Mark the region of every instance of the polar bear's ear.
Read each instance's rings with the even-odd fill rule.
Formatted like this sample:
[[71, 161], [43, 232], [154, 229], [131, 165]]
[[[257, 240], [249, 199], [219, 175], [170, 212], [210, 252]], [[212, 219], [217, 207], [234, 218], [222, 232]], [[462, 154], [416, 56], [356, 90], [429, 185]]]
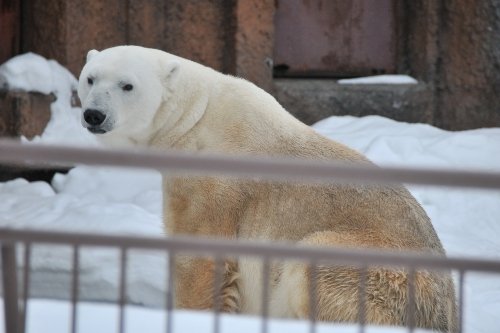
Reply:
[[175, 78], [176, 77], [178, 73], [180, 68], [180, 64], [178, 61], [174, 60], [167, 62], [166, 66], [165, 64], [166, 78], [167, 80], [171, 80]]
[[95, 55], [96, 55], [100, 52], [94, 49], [89, 51], [88, 51], [86, 59], [87, 64]]

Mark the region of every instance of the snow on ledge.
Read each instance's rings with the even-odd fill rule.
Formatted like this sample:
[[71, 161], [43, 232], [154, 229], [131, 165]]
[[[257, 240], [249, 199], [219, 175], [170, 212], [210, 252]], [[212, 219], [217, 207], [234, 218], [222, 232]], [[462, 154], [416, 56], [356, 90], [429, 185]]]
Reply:
[[407, 75], [377, 75], [375, 76], [363, 77], [348, 79], [343, 79], [336, 81], [340, 84], [417, 84], [418, 82], [417, 80]]
[[12, 58], [0, 66], [0, 88], [5, 89], [14, 90], [33, 91], [45, 94], [54, 94], [57, 100], [51, 104], [51, 118], [45, 129], [43, 134], [32, 139], [32, 142], [45, 143], [53, 143], [88, 146], [97, 146], [96, 138], [80, 125], [80, 117], [81, 109], [77, 107], [72, 107], [71, 102], [73, 91], [77, 89], [78, 82], [71, 72], [54, 60], [49, 60], [35, 53], [26, 53]]
[[71, 92], [71, 89], [76, 89], [77, 81], [69, 71], [54, 60], [48, 60], [37, 54], [29, 52], [12, 58], [0, 66], [0, 87], [13, 90], [34, 91], [46, 94], [54, 93], [56, 96], [64, 93]]

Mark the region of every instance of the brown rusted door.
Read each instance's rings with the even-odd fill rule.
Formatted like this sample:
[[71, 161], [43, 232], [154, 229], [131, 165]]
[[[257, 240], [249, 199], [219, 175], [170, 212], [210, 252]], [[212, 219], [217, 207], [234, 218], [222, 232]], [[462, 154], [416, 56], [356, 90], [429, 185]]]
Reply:
[[324, 76], [341, 77], [360, 76], [383, 73], [395, 73], [396, 58], [395, 0], [276, 0], [275, 27], [275, 47], [274, 54], [275, 76]]
[[0, 0], [0, 64], [1, 64], [10, 58], [18, 54], [20, 50], [20, 43], [19, 45], [20, 37], [20, 0]]

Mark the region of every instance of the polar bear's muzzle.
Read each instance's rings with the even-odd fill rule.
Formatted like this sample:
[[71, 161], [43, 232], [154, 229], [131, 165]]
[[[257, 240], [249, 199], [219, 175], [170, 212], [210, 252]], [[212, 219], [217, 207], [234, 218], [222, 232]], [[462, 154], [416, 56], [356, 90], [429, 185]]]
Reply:
[[86, 128], [91, 132], [95, 134], [103, 134], [109, 131], [104, 124], [106, 119], [106, 115], [100, 111], [95, 109], [86, 109], [83, 114], [83, 118], [85, 122]]

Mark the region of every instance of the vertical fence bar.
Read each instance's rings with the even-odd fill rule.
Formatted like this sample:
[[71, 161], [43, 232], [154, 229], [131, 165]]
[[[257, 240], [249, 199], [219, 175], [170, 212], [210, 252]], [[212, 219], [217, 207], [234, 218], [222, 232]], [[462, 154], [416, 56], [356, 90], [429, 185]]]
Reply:
[[269, 262], [269, 258], [264, 256], [263, 261], [263, 268], [262, 277], [263, 281], [262, 298], [262, 326], [261, 333], [267, 333], [268, 329], [268, 320], [269, 298], [269, 279], [270, 275]]
[[463, 330], [463, 312], [465, 292], [464, 289], [464, 277], [465, 273], [462, 269], [459, 272], [459, 294], [458, 315], [458, 333], [461, 333]]
[[76, 245], [73, 247], [72, 272], [71, 295], [71, 303], [72, 307], [71, 320], [71, 332], [74, 333], [77, 331], [77, 305], [78, 299], [79, 277], [79, 272], [80, 268], [79, 261], [79, 247], [80, 246]]
[[31, 243], [25, 243], [24, 250], [24, 256], [23, 263], [24, 261], [23, 274], [23, 304], [21, 317], [20, 328], [19, 332], [24, 333], [26, 330], [26, 325], [28, 305], [29, 293], [30, 276], [31, 262]]
[[173, 328], [173, 313], [172, 313], [174, 305], [174, 281], [175, 259], [175, 254], [172, 250], [168, 254], [168, 261], [167, 268], [168, 272], [167, 275], [167, 279], [166, 303], [167, 313], [166, 332], [171, 333]]
[[118, 333], [124, 333], [125, 329], [125, 318], [124, 307], [126, 303], [126, 287], [127, 281], [126, 277], [127, 263], [127, 247], [120, 247], [120, 270], [119, 293], [119, 312]]
[[220, 329], [220, 312], [222, 309], [222, 294], [221, 296], [223, 279], [222, 276], [224, 262], [221, 258], [217, 256], [214, 263], [214, 285], [213, 296], [214, 316], [214, 320], [213, 333], [219, 333]]
[[309, 303], [310, 301], [309, 309], [310, 331], [310, 333], [316, 333], [317, 304], [317, 262], [313, 260], [310, 263], [310, 272], [309, 295]]
[[366, 294], [367, 272], [367, 268], [366, 266], [362, 266], [359, 271], [359, 276], [360, 276], [358, 292], [359, 292], [359, 317], [360, 333], [364, 333], [365, 331], [366, 319]]
[[407, 319], [408, 330], [410, 333], [414, 332], [415, 326], [415, 313], [416, 309], [415, 302], [416, 301], [415, 296], [415, 271], [414, 267], [411, 267], [408, 273], [408, 303], [407, 312], [408, 310]]
[[5, 331], [9, 333], [19, 333], [19, 322], [20, 320], [18, 302], [17, 276], [16, 253], [15, 244], [11, 243], [11, 244], [1, 244], [2, 268], [3, 287], [4, 297], [4, 305]]

